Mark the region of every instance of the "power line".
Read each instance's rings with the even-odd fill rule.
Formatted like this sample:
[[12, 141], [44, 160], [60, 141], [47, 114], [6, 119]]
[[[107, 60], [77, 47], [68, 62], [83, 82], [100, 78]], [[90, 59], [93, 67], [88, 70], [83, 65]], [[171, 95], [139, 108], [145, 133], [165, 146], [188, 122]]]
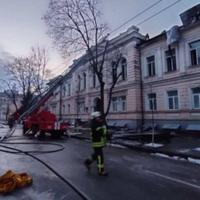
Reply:
[[[135, 19], [149, 10], [157, 5], [162, 1], [164, 0], [160, 0], [156, 1], [156, 2], [152, 4], [148, 7], [141, 11], [137, 14], [128, 20], [126, 21], [122, 24], [110, 32], [110, 34], [114, 33], [115, 32], [121, 28], [122, 27], [129, 23], [131, 21]], [[145, 19], [138, 23], [136, 26], [138, 26], [148, 21], [154, 17], [158, 15], [168, 9], [172, 7], [181, 1], [183, 0], [178, 0], [173, 3], [162, 9], [156, 13]], [[60, 70], [59, 67], [56, 69], [52, 70], [53, 73], [54, 71], [54, 73], [62, 70], [63, 69], [63, 71], [66, 67], [59, 66], [62, 67]]]
[[158, 15], [166, 10], [170, 8], [181, 1], [183, 0], [178, 0], [173, 3], [162, 9], [158, 12], [145, 19], [137, 24], [136, 26], [138, 26], [148, 21], [154, 17]]
[[158, 0], [158, 1], [154, 3], [145, 9], [141, 11], [137, 14], [128, 20], [126, 21], [122, 24], [110, 32], [111, 35], [112, 33], [117, 31], [118, 30], [122, 27], [129, 23], [131, 21], [143, 14], [145, 14], [143, 13], [149, 10], [154, 7], [162, 1], [164, 0]]

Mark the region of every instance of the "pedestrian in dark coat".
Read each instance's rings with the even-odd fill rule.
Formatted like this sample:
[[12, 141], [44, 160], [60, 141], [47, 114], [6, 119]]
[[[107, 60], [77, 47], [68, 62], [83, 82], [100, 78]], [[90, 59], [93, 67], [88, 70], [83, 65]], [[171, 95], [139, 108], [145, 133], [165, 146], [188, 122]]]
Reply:
[[14, 116], [12, 115], [11, 114], [8, 118], [8, 125], [10, 129], [12, 129], [14, 125]]

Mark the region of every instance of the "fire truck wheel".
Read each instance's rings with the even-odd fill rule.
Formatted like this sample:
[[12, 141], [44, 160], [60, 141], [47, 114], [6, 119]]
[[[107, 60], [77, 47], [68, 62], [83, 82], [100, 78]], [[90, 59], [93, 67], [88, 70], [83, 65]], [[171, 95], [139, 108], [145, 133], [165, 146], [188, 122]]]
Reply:
[[51, 134], [51, 138], [54, 139], [59, 139], [60, 138], [62, 134], [58, 131], [53, 131]]
[[45, 139], [45, 132], [44, 131], [40, 131], [39, 136], [38, 134], [38, 139], [42, 140]]
[[28, 130], [29, 129], [24, 126], [23, 127], [23, 135], [25, 135], [25, 134]]
[[32, 134], [35, 135], [39, 130], [39, 129], [38, 125], [34, 124], [36, 125], [32, 125], [31, 131], [32, 129]]

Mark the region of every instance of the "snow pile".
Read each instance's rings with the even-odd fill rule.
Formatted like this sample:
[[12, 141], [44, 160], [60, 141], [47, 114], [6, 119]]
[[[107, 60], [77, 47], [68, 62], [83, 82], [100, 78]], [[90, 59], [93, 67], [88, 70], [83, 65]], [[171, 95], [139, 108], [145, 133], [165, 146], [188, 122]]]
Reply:
[[125, 149], [127, 147], [125, 147], [121, 145], [112, 143], [108, 143], [107, 146], [109, 146], [119, 148]]
[[182, 149], [178, 150], [180, 153], [186, 153], [190, 151], [190, 149]]
[[198, 164], [200, 165], [200, 159], [197, 159], [191, 158], [189, 156], [188, 161], [193, 163]]
[[164, 146], [163, 144], [155, 143], [148, 143], [143, 146], [156, 148]]
[[200, 147], [196, 148], [192, 150], [200, 151]]
[[169, 158], [169, 156], [165, 154], [159, 153], [151, 153], [151, 155], [162, 157], [167, 158]]

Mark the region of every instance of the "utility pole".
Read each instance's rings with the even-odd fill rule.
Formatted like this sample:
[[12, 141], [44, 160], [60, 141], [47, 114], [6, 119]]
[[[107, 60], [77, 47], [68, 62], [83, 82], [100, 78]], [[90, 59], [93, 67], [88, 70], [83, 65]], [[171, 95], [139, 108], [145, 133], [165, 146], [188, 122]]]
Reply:
[[75, 126], [78, 126], [79, 114], [80, 104], [79, 100], [80, 102], [79, 97], [79, 87], [77, 90], [77, 95], [76, 104], [77, 108], [76, 119]]
[[[154, 123], [155, 125], [154, 120], [154, 115], [155, 103], [155, 99], [153, 98], [151, 98], [152, 107], [151, 108], [151, 114], [152, 128], [152, 146], [154, 146], [155, 138], [155, 128]], [[150, 85], [151, 89], [151, 96], [153, 93], [152, 84]]]
[[60, 107], [59, 105], [59, 120], [62, 120], [62, 91], [63, 93], [62, 82], [60, 85], [60, 90], [59, 103]]

